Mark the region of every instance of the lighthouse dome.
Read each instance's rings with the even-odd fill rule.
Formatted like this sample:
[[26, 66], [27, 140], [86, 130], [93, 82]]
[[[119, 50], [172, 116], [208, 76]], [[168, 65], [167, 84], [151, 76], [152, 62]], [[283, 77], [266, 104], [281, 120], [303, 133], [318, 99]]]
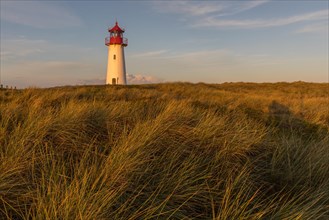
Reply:
[[125, 30], [119, 27], [118, 22], [116, 22], [115, 25], [116, 26], [114, 26], [110, 29], [107, 31], [112, 32], [119, 32], [123, 33]]

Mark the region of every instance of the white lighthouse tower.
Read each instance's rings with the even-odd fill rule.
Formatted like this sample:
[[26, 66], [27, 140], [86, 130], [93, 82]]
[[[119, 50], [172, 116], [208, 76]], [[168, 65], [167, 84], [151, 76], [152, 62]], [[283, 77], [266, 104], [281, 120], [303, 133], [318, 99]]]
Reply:
[[106, 84], [117, 85], [115, 84], [125, 85], [127, 84], [126, 77], [125, 59], [124, 54], [124, 49], [128, 44], [128, 39], [122, 37], [125, 30], [119, 27], [118, 22], [116, 22], [114, 27], [108, 29], [109, 33], [110, 31], [110, 36], [105, 38], [105, 45], [108, 46], [108, 58], [107, 71]]

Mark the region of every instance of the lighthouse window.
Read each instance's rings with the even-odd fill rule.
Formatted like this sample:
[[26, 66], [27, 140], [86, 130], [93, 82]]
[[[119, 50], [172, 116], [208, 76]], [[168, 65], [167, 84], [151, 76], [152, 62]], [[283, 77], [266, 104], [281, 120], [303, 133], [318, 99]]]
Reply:
[[113, 55], [113, 59], [115, 60], [116, 59], [116, 55]]

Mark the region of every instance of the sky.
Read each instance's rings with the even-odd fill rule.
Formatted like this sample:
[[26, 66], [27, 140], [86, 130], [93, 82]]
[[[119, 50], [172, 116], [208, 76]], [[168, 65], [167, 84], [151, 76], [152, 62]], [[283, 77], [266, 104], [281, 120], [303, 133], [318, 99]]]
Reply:
[[0, 33], [0, 66], [1, 84], [22, 88], [31, 87], [47, 87], [68, 85], [105, 84], [108, 51], [103, 39], [108, 36], [108, 28], [114, 26], [116, 20], [125, 30], [124, 37], [128, 38], [128, 45], [125, 49], [128, 84], [171, 82], [199, 82], [212, 83], [235, 82], [291, 82], [295, 81], [328, 82], [329, 77], [328, 68], [328, 16], [329, 0], [291, 1], [286, 0], [228, 1], [91, 1], [64, 0], [56, 1], [32, 1], [0, 0], [0, 16], [1, 20]]

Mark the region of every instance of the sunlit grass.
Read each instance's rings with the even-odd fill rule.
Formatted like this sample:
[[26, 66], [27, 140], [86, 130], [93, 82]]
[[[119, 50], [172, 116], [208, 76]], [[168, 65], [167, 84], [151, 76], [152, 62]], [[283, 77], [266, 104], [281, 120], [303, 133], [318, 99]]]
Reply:
[[0, 219], [236, 219], [329, 219], [329, 95], [328, 84], [315, 84], [298, 82], [269, 84], [231, 83], [214, 85], [181, 83], [132, 86], [99, 86], [69, 87], [46, 89], [0, 90]]

